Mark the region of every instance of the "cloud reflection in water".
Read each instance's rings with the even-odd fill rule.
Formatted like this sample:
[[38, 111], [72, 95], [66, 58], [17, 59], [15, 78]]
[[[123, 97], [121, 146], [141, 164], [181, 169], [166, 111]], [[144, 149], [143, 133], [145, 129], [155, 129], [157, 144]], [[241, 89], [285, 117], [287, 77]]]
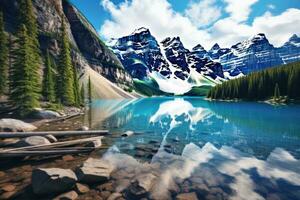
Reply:
[[[113, 147], [101, 158], [113, 165], [117, 171], [126, 171], [131, 182], [142, 174], [145, 178], [152, 177], [150, 193], [153, 198], [161, 198], [165, 199], [170, 198], [176, 193], [187, 191], [195, 191], [199, 198], [208, 198], [209, 195], [220, 196], [224, 199], [265, 199], [269, 195], [277, 196], [282, 199], [288, 199], [291, 197], [294, 199], [299, 199], [300, 183], [300, 161], [296, 159], [284, 149], [277, 148], [268, 156], [267, 160], [260, 160], [252, 156], [248, 156], [236, 149], [230, 147], [224, 146], [218, 150], [214, 145], [207, 143], [201, 148], [191, 143], [185, 146], [181, 155], [176, 155], [168, 153], [164, 151], [159, 151], [152, 159], [151, 163], [142, 163], [131, 156], [116, 151], [116, 147]], [[266, 179], [263, 183], [256, 184], [255, 177]], [[277, 181], [284, 181], [286, 188], [279, 188]], [[266, 194], [260, 192], [262, 187], [267, 190]], [[120, 180], [116, 182], [123, 183], [124, 181]], [[124, 189], [124, 187], [120, 186], [118, 187]]]

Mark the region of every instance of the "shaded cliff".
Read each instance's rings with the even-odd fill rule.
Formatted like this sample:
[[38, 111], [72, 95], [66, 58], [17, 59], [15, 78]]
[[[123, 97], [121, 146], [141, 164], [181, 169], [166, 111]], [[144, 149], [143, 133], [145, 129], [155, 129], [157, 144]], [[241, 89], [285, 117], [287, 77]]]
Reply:
[[[94, 70], [99, 74], [118, 86], [123, 89], [127, 89], [132, 87], [132, 77], [126, 72], [118, 58], [114, 54], [99, 38], [96, 31], [93, 27], [79, 11], [67, 0], [33, 0], [36, 15], [39, 29], [39, 38], [41, 51], [44, 56], [47, 49], [57, 62], [60, 49], [59, 44], [59, 36], [62, 18], [65, 18], [69, 40], [71, 44], [71, 50], [73, 63], [77, 68], [79, 72], [79, 77], [83, 77], [88, 69], [92, 68]], [[18, 9], [19, 5], [17, 0], [0, 0], [0, 8], [3, 10], [5, 19], [5, 29], [9, 34], [12, 42], [18, 26]]]

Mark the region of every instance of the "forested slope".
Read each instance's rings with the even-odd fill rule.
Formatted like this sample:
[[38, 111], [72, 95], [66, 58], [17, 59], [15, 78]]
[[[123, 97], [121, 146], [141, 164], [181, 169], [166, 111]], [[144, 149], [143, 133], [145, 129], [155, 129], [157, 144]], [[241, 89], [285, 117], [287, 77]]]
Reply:
[[248, 76], [243, 77], [225, 82], [212, 88], [208, 93], [207, 97], [213, 99], [221, 99], [228, 100], [232, 99], [255, 100], [265, 100], [270, 98], [274, 98], [285, 97], [289, 99], [300, 100], [300, 62], [297, 62], [289, 64], [271, 68], [261, 71], [249, 74]]

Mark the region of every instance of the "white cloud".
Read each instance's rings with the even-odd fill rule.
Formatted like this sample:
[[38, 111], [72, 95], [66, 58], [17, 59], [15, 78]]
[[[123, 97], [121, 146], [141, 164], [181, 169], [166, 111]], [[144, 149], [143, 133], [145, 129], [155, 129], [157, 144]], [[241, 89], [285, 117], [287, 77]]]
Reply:
[[[180, 36], [183, 43], [188, 49], [200, 43], [208, 50], [216, 41], [223, 47], [229, 47], [236, 43], [249, 38], [258, 33], [265, 33], [272, 44], [276, 46], [282, 45], [293, 33], [300, 34], [300, 9], [291, 8], [276, 16], [267, 11], [266, 13], [261, 16], [256, 17], [251, 24], [245, 22], [248, 18], [251, 12], [251, 6], [259, 0], [222, 0], [228, 4], [225, 10], [229, 13], [228, 17], [220, 19], [212, 24], [209, 28], [199, 27], [199, 23], [194, 23], [190, 16], [176, 12], [172, 8], [170, 3], [166, 0], [135, 0], [129, 1], [116, 5], [110, 0], [102, 0], [102, 6], [110, 13], [111, 19], [105, 21], [99, 32], [105, 39], [109, 39], [113, 37], [117, 38], [131, 33], [136, 29], [142, 27], [149, 28], [152, 34], [156, 37], [159, 42], [168, 37]], [[201, 24], [210, 23], [208, 19], [203, 20]], [[213, 3], [211, 6], [214, 7]]]
[[126, 1], [118, 5], [113, 4], [110, 0], [103, 0], [102, 3], [103, 7], [111, 14], [112, 20], [106, 20], [100, 30], [100, 34], [107, 39], [114, 37], [119, 37], [130, 34], [134, 30], [141, 27], [149, 28], [152, 34], [160, 41], [170, 36], [171, 37], [180, 36], [185, 46], [190, 48], [201, 41], [210, 41], [209, 34], [205, 31], [199, 29], [191, 22], [189, 18], [184, 16], [181, 14], [174, 11], [167, 0], [138, 0]]
[[259, 17], [256, 17], [251, 25], [248, 25], [244, 23], [239, 23], [229, 18], [222, 19], [216, 22], [211, 29], [211, 38], [213, 38], [222, 46], [228, 47], [236, 43], [236, 42], [244, 40], [258, 33], [265, 33], [271, 44], [275, 46], [280, 46], [290, 38], [293, 33], [300, 34], [300, 31], [298, 27], [300, 27], [300, 10], [292, 8], [287, 10], [279, 15], [275, 16], [268, 12], [263, 15]]
[[300, 33], [300, 10], [298, 9], [292, 8], [287, 10], [279, 15], [275, 16], [270, 13], [271, 12], [266, 12], [263, 16], [255, 18], [252, 27], [256, 32], [261, 32], [266, 33], [268, 37], [271, 43], [272, 43], [276, 46], [282, 45], [283, 43], [287, 41], [289, 37], [291, 37], [294, 33], [299, 35]]
[[230, 15], [230, 18], [235, 21], [240, 22], [246, 21], [247, 20], [249, 15], [251, 12], [251, 6], [257, 2], [259, 1], [257, 0], [225, 0], [223, 1], [227, 3], [227, 5], [225, 9]]
[[203, 27], [209, 25], [213, 22], [220, 18], [221, 14], [221, 8], [215, 4], [217, 2], [214, 0], [200, 0], [196, 1], [191, 1], [188, 6], [188, 7], [185, 11], [185, 15], [198, 27]]

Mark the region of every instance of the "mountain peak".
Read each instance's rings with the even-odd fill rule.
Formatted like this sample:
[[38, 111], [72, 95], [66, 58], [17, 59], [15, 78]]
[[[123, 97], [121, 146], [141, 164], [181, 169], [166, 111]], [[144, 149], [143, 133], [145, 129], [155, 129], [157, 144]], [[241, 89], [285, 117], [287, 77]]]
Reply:
[[300, 37], [296, 34], [294, 34], [290, 37], [289, 42], [300, 42]]
[[256, 41], [260, 41], [267, 40], [267, 38], [265, 34], [263, 33], [259, 33], [257, 34], [250, 39], [251, 40], [255, 42]]
[[205, 51], [204, 47], [200, 44], [196, 45], [196, 46], [192, 48], [192, 51]]
[[144, 33], [150, 33], [150, 30], [144, 27], [140, 27], [140, 28], [134, 30], [134, 31], [131, 35], [139, 34]]
[[172, 46], [176, 45], [179, 46], [183, 46], [182, 41], [181, 43], [180, 37], [174, 37], [170, 38], [172, 37], [168, 37], [161, 42], [162, 43], [164, 47], [171, 46], [172, 44]]
[[210, 51], [213, 51], [221, 49], [220, 48], [219, 44], [217, 43], [215, 43], [212, 47]]

